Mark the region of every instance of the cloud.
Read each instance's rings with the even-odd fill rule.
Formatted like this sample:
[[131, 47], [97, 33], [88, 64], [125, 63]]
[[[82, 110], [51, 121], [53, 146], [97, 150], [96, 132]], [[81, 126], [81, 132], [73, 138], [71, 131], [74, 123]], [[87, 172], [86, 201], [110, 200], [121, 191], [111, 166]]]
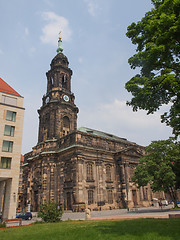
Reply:
[[128, 140], [133, 141], [144, 146], [150, 144], [151, 141], [156, 140], [163, 139], [167, 139], [171, 134], [171, 129], [164, 124], [162, 124], [160, 118], [161, 112], [158, 112], [152, 115], [147, 115], [145, 111], [133, 112], [131, 107], [127, 106], [125, 101], [121, 101], [116, 98], [112, 103], [106, 104], [96, 105], [93, 109], [83, 108], [82, 107], [79, 116], [79, 126], [84, 126], [103, 131], [114, 134], [118, 136], [127, 138]]
[[61, 31], [62, 33], [62, 37], [63, 41], [69, 41], [71, 38], [72, 32], [69, 26], [69, 23], [67, 19], [54, 13], [55, 12], [43, 12], [42, 15], [43, 21], [44, 19], [47, 23], [42, 29], [42, 34], [40, 38], [43, 43], [49, 43], [56, 46], [57, 44], [58, 33]]
[[100, 9], [97, 3], [97, 2], [90, 0], [84, 0], [84, 1], [87, 5], [88, 6], [88, 10], [89, 14], [93, 17], [95, 17], [97, 13]]
[[3, 55], [3, 52], [1, 48], [0, 51], [0, 55]]

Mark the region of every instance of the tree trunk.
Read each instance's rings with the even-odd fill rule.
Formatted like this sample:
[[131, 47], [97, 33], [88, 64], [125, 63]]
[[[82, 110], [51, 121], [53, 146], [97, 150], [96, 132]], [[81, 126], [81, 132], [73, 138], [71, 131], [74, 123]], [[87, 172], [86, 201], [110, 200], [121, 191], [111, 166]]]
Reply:
[[168, 191], [171, 197], [173, 202], [174, 202], [174, 207], [177, 207], [177, 190], [171, 187], [171, 189], [170, 187]]

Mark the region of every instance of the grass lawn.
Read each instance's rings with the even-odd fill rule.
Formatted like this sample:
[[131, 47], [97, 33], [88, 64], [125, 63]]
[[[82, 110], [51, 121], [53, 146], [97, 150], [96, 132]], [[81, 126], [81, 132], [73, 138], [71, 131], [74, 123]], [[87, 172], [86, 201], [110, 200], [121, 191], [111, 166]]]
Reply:
[[149, 240], [180, 240], [180, 219], [137, 219], [133, 220], [115, 220], [93, 221], [67, 221], [58, 223], [40, 224], [36, 224], [31, 226], [2, 229], [0, 229], [0, 240], [60, 240], [108, 240], [142, 240], [140, 239]]

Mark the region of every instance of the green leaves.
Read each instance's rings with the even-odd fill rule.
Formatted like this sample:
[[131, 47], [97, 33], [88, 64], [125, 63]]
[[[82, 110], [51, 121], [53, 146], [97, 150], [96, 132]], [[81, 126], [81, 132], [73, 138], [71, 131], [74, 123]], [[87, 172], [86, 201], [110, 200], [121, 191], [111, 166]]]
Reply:
[[144, 186], [150, 184], [153, 191], [159, 191], [163, 190], [163, 191], [167, 192], [171, 189], [177, 189], [180, 184], [180, 142], [175, 142], [173, 138], [167, 139], [169, 140], [153, 141], [146, 149], [147, 155], [141, 158], [140, 157], [140, 162], [135, 171], [133, 179], [139, 186]]
[[180, 40], [180, 0], [174, 0], [154, 1], [151, 2], [154, 4], [154, 8], [150, 11], [146, 13], [144, 18], [140, 21], [136, 23], [132, 23], [127, 29], [127, 37], [130, 38], [133, 44], [137, 45], [136, 54], [131, 57], [128, 61], [132, 69], [140, 68], [140, 73], [127, 82], [125, 86], [128, 92], [131, 92], [133, 96], [131, 101], [127, 102], [127, 104], [133, 107], [133, 111], [137, 111], [139, 109], [147, 110], [147, 114], [153, 113], [159, 109], [164, 104], [172, 103], [168, 114], [167, 112], [161, 116], [162, 121], [173, 128], [173, 133], [177, 137], [180, 133], [180, 55], [180, 48], [179, 44]]
[[[140, 73], [136, 75], [127, 82], [125, 86], [128, 92], [131, 92], [133, 96], [131, 101], [127, 102], [128, 105], [132, 106], [134, 112], [140, 109], [146, 110], [148, 115], [156, 111], [164, 104], [169, 104], [170, 108], [169, 112], [165, 112], [161, 117], [161, 121], [172, 127], [173, 133], [176, 137], [180, 135], [180, 48], [179, 44], [180, 40], [180, 0], [152, 0], [154, 7], [151, 11], [147, 12], [142, 20], [137, 23], [132, 23], [128, 28], [127, 35], [131, 40], [133, 44], [137, 45], [136, 54], [129, 58], [129, 63], [132, 69], [140, 68]], [[173, 139], [152, 142], [146, 149], [147, 155], [140, 159], [140, 164], [137, 166], [133, 180], [140, 186], [144, 186], [150, 183], [153, 191], [169, 191], [178, 187], [180, 187], [180, 143], [175, 143]]]
[[40, 207], [40, 211], [38, 212], [38, 216], [42, 218], [44, 222], [57, 222], [61, 220], [62, 215], [63, 211], [62, 210], [58, 205], [53, 202], [49, 202], [49, 203], [42, 204]]

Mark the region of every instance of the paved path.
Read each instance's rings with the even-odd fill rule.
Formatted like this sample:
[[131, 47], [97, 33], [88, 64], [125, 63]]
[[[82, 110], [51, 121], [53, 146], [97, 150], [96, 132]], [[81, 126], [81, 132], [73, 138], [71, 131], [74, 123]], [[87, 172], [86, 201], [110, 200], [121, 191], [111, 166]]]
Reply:
[[[180, 211], [170, 211], [171, 206], [166, 206], [168, 207], [158, 208], [153, 207], [145, 208], [140, 208], [128, 211], [125, 209], [108, 210], [104, 211], [95, 211], [91, 212], [91, 220], [116, 219], [128, 219], [147, 218], [169, 218], [169, 214], [180, 214]], [[70, 220], [85, 220], [85, 213], [83, 212], [64, 212], [62, 218], [63, 221]], [[35, 221], [39, 221], [42, 219], [35, 217], [34, 216], [32, 220], [24, 220], [22, 221], [22, 225], [28, 225]], [[14, 226], [16, 225], [18, 224], [14, 224]]]
[[[128, 211], [125, 209], [108, 210], [104, 211], [95, 211], [91, 212], [91, 219], [95, 220], [96, 219], [122, 219], [141, 218], [169, 218], [169, 214], [180, 214], [180, 211], [171, 211], [170, 212], [169, 207], [160, 208], [156, 208], [151, 207], [147, 208], [140, 208], [132, 211]], [[85, 218], [85, 213], [75, 213], [65, 212], [62, 217], [62, 220], [84, 220]]]

